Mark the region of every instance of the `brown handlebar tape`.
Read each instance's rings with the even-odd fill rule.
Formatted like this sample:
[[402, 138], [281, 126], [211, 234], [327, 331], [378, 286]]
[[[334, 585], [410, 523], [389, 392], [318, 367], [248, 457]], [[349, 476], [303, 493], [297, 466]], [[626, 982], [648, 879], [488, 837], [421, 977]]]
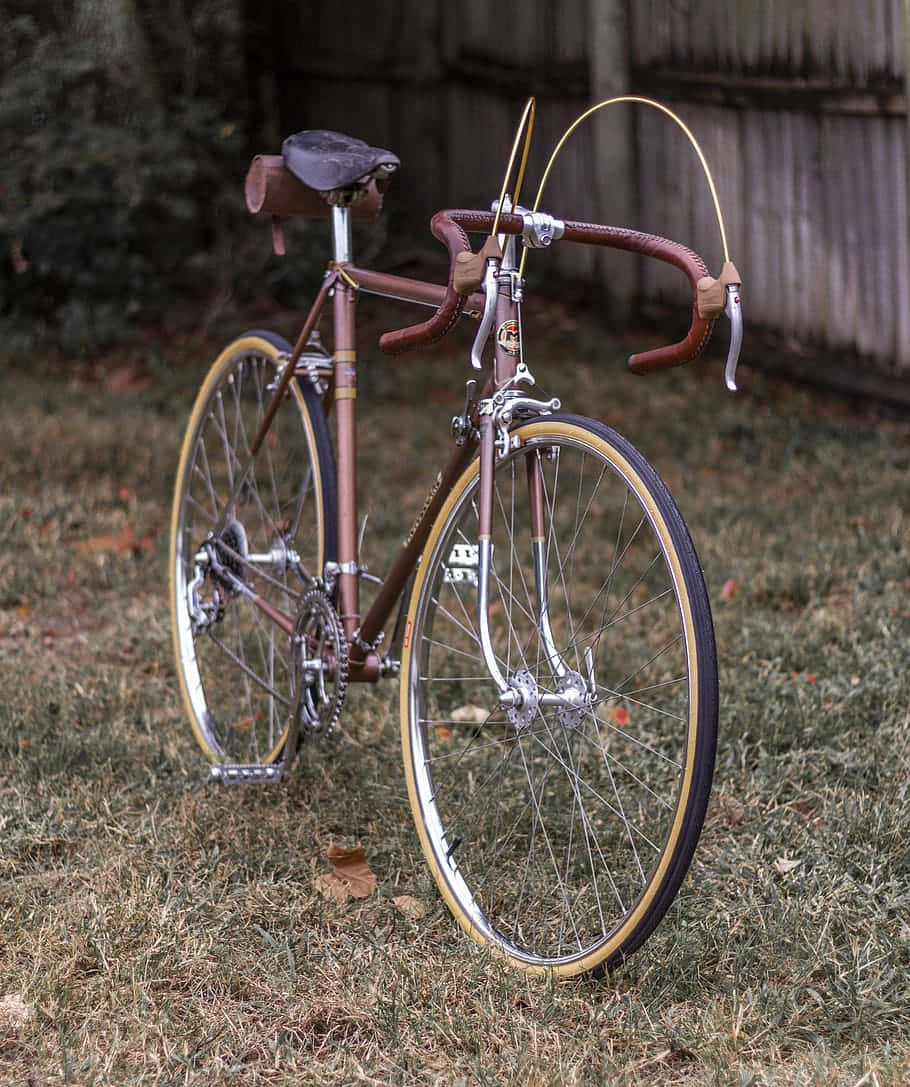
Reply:
[[[692, 320], [687, 336], [677, 343], [632, 355], [628, 366], [636, 373], [642, 374], [686, 363], [697, 357], [709, 339], [713, 326], [713, 319], [700, 315], [696, 300], [698, 281], [709, 278], [703, 259], [683, 244], [664, 238], [628, 229], [566, 220], [564, 240], [593, 244], [635, 252], [673, 264], [685, 274], [693, 291]], [[481, 282], [486, 261], [493, 253], [482, 248], [478, 254], [472, 253], [464, 231], [491, 231], [494, 218], [491, 212], [455, 209], [437, 213], [430, 226], [435, 236], [446, 243], [450, 258], [450, 276], [443, 303], [435, 315], [423, 324], [383, 335], [379, 345], [385, 351], [396, 352], [437, 340], [449, 330], [464, 306], [464, 298], [455, 288], [456, 275], [459, 287], [471, 289]], [[520, 234], [524, 222], [520, 216], [506, 213], [500, 218], [499, 231], [505, 234]], [[719, 281], [723, 287], [737, 274], [726, 267]]]
[[[701, 257], [682, 244], [656, 235], [642, 233], [631, 229], [567, 221], [563, 238], [567, 240], [592, 243], [642, 254], [674, 265], [686, 275], [695, 297], [697, 280], [707, 276], [707, 269]], [[700, 316], [694, 301], [690, 328], [684, 339], [676, 343], [632, 355], [628, 361], [629, 368], [635, 373], [644, 374], [690, 362], [699, 355], [708, 341], [713, 327], [713, 320]]]
[[466, 296], [459, 294], [453, 286], [454, 271], [458, 254], [470, 251], [470, 244], [464, 230], [444, 211], [439, 211], [431, 220], [431, 233], [446, 245], [450, 260], [450, 271], [443, 301], [434, 315], [425, 322], [403, 329], [383, 334], [379, 341], [380, 349], [388, 353], [395, 354], [419, 345], [432, 343], [442, 338], [451, 328], [461, 314], [466, 302]]

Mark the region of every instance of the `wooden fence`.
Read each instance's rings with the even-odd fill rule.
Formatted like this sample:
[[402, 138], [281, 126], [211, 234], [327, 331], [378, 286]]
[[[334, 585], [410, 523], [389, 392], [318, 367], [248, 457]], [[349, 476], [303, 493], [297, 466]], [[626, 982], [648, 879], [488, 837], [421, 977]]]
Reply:
[[[432, 0], [401, 0], [351, 9], [355, 27], [337, 17], [337, 4], [302, 5], [299, 17], [286, 11], [278, 42], [278, 87], [284, 128], [337, 127], [396, 150], [404, 163], [394, 203], [425, 219], [439, 205], [487, 204], [496, 190], [526, 94], [538, 95], [539, 115], [531, 177], [535, 184], [550, 148], [567, 125], [592, 102], [623, 92], [658, 97], [680, 113], [705, 147], [725, 212], [732, 256], [745, 280], [744, 298], [750, 325], [775, 331], [790, 345], [844, 350], [856, 379], [910, 374], [910, 218], [908, 212], [907, 54], [910, 38], [910, 0], [506, 0], [463, 0], [456, 6]], [[722, 258], [711, 202], [697, 161], [681, 133], [656, 111], [624, 105], [605, 112], [573, 136], [549, 186], [544, 205], [559, 215], [623, 223], [675, 237], [703, 253], [716, 270]], [[682, 287], [675, 273], [645, 262], [582, 253], [567, 246], [535, 259], [551, 261], [559, 274], [606, 278], [613, 302], [676, 300]]]

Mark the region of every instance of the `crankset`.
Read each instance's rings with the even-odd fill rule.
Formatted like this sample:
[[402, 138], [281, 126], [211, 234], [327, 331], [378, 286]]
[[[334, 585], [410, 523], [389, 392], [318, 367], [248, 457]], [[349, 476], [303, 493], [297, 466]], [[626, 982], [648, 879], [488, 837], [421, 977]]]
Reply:
[[308, 590], [301, 599], [295, 625], [291, 668], [292, 682], [292, 695], [296, 708], [296, 720], [299, 739], [324, 737], [332, 731], [340, 716], [348, 680], [348, 649], [346, 637], [335, 607], [326, 593], [315, 587]]

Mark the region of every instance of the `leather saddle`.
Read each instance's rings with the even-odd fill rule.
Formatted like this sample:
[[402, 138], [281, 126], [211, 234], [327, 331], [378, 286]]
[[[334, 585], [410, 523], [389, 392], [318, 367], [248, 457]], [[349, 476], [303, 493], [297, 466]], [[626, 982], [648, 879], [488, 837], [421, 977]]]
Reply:
[[306, 130], [290, 136], [282, 143], [282, 158], [287, 169], [306, 185], [320, 192], [349, 188], [374, 173], [385, 178], [400, 166], [399, 158], [388, 150], [372, 147], [362, 140], [329, 130]]

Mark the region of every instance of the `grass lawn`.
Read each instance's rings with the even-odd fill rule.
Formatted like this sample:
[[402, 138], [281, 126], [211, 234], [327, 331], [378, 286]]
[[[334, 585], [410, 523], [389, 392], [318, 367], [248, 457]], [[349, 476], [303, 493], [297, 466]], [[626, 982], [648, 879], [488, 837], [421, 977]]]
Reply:
[[[167, 538], [171, 489], [183, 427], [194, 393], [218, 345], [185, 343], [125, 369], [84, 366], [44, 376], [38, 359], [0, 376], [0, 1084], [227, 1084], [466, 1083], [897, 1087], [910, 1079], [910, 423], [850, 410], [841, 402], [747, 373], [739, 396], [723, 391], [721, 346], [696, 369], [637, 379], [623, 372], [624, 346], [567, 310], [551, 310], [529, 360], [543, 392], [619, 428], [653, 461], [684, 511], [704, 567], [715, 613], [721, 674], [721, 731], [714, 794], [696, 859], [676, 903], [644, 948], [606, 980], [558, 984], [528, 979], [485, 956], [456, 929], [423, 865], [400, 770], [396, 682], [350, 692], [340, 733], [325, 746], [306, 748], [289, 783], [264, 789], [213, 788], [180, 706], [167, 615]], [[453, 343], [431, 365], [418, 357], [383, 358], [365, 339], [359, 397], [366, 562], [380, 571], [420, 507], [469, 372]], [[340, 905], [317, 890], [331, 842], [362, 845], [380, 886], [369, 898]], [[398, 897], [411, 896], [426, 909], [403, 912]]]

